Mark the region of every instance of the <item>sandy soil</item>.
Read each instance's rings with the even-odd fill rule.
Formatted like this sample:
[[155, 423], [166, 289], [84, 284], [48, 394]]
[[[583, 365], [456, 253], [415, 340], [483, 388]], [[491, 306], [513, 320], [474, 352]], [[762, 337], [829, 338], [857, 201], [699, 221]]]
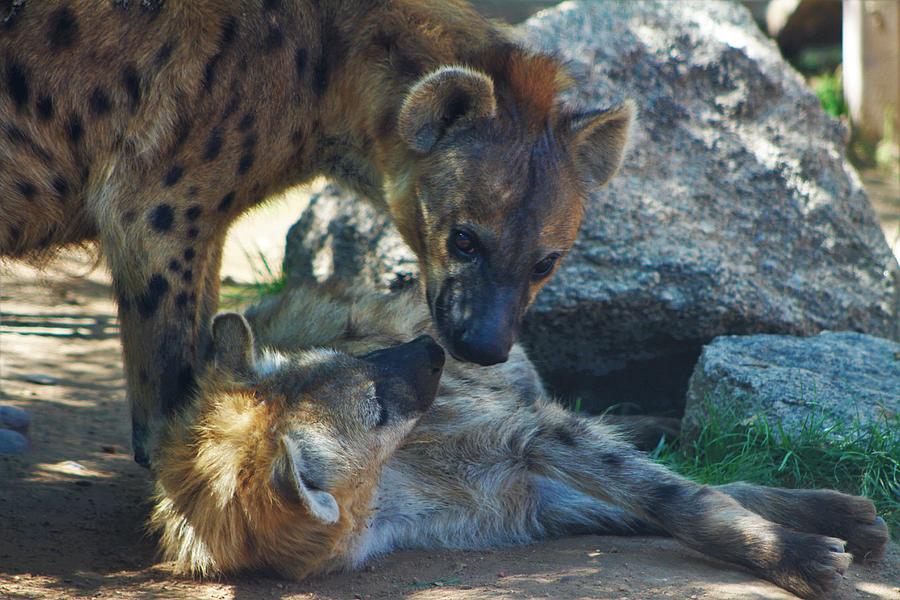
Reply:
[[[82, 258], [69, 256], [41, 274], [17, 265], [2, 274], [0, 342], [0, 402], [28, 409], [32, 417], [32, 450], [20, 457], [0, 457], [0, 598], [155, 598], [250, 599], [265, 598], [342, 599], [361, 598], [470, 599], [493, 598], [629, 598], [764, 599], [791, 598], [789, 594], [733, 568], [714, 563], [663, 538], [577, 537], [530, 546], [483, 552], [404, 552], [382, 559], [363, 572], [339, 575], [300, 584], [259, 576], [220, 581], [193, 581], [172, 577], [169, 566], [155, 559], [155, 541], [144, 532], [149, 474], [130, 460], [129, 425], [116, 324], [107, 275], [100, 269], [85, 275], [90, 265]], [[900, 551], [895, 545], [881, 565], [853, 566], [838, 597], [900, 599]]]

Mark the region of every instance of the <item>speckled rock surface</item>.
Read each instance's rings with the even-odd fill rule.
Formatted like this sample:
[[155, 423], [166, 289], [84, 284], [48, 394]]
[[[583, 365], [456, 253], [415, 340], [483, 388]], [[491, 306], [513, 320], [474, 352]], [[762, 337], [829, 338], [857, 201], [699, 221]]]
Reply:
[[886, 418], [892, 419], [900, 415], [900, 343], [854, 332], [827, 332], [805, 338], [779, 335], [727, 336], [717, 338], [705, 348], [690, 380], [682, 431], [691, 437], [706, 420], [706, 410], [717, 407], [735, 411], [739, 418], [764, 417], [772, 422], [781, 421], [787, 433], [797, 433], [806, 421], [828, 426], [836, 422], [872, 422], [883, 426]]
[[[570, 66], [580, 84], [570, 100], [588, 106], [603, 106], [633, 97], [641, 113], [624, 167], [608, 187], [591, 196], [580, 237], [560, 271], [537, 300], [524, 324], [523, 339], [552, 390], [583, 397], [588, 408], [629, 401], [655, 412], [678, 412], [700, 347], [719, 335], [763, 332], [808, 335], [825, 329], [862, 331], [889, 338], [898, 337], [898, 266], [879, 228], [858, 176], [843, 155], [845, 128], [822, 111], [815, 96], [758, 29], [744, 6], [727, 2], [662, 2], [609, 1], [566, 2], [533, 17], [518, 29], [526, 43], [558, 53]], [[326, 280], [332, 274], [384, 284], [416, 268], [414, 262], [384, 218], [368, 224], [371, 211], [355, 203], [322, 199], [306, 213], [289, 237], [289, 278]]]

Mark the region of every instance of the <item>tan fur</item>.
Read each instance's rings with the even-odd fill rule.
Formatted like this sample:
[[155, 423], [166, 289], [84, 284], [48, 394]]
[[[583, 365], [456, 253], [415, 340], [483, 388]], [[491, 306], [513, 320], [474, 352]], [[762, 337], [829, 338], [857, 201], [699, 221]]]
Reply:
[[[878, 558], [886, 547], [889, 532], [870, 501], [828, 490], [784, 490], [744, 484], [703, 487], [674, 474], [631, 446], [616, 429], [598, 418], [578, 416], [547, 400], [533, 366], [517, 345], [506, 363], [485, 369], [449, 359], [432, 407], [426, 412], [397, 413], [382, 426], [366, 417], [373, 399], [364, 391], [374, 373], [367, 366], [374, 345], [388, 343], [396, 350], [421, 341], [396, 346], [431, 330], [425, 308], [412, 293], [380, 296], [369, 293], [300, 288], [251, 308], [246, 315], [258, 336], [247, 374], [239, 377], [219, 367], [251, 349], [250, 330], [237, 315], [222, 316], [245, 328], [246, 336], [214, 336], [215, 356], [232, 356], [210, 366], [189, 409], [171, 423], [163, 438], [153, 528], [162, 532], [162, 550], [181, 572], [215, 574], [267, 567], [295, 578], [363, 565], [370, 557], [399, 548], [483, 548], [576, 533], [666, 533], [696, 550], [743, 567], [805, 598], [819, 597], [837, 587], [853, 553], [858, 558]], [[299, 466], [298, 489], [333, 495], [337, 522], [327, 510], [322, 518], [278, 482], [282, 463], [291, 455]], [[389, 408], [403, 402], [403, 390], [379, 398]], [[277, 443], [288, 435], [299, 451]]]
[[[182, 404], [204, 359], [209, 320], [215, 309], [222, 244], [228, 227], [242, 212], [288, 187], [322, 174], [343, 183], [393, 215], [403, 236], [420, 257], [439, 333], [455, 355], [484, 364], [505, 360], [525, 309], [553, 270], [534, 278], [531, 269], [546, 256], [564, 256], [575, 239], [587, 187], [607, 181], [621, 161], [631, 110], [627, 107], [602, 123], [559, 102], [558, 94], [569, 82], [558, 61], [516, 46], [507, 35], [460, 0], [190, 0], [69, 0], [50, 2], [5, 3], [0, 49], [0, 256], [37, 260], [61, 245], [97, 240], [112, 271], [119, 306], [137, 460], [146, 464], [152, 453], [146, 439], [155, 422]], [[479, 235], [485, 269], [446, 251], [458, 227]], [[402, 134], [401, 106], [432, 132], [427, 149]], [[449, 77], [435, 94], [407, 95], [434, 73], [472, 73], [472, 79]], [[487, 324], [498, 328], [497, 334], [469, 340]]]

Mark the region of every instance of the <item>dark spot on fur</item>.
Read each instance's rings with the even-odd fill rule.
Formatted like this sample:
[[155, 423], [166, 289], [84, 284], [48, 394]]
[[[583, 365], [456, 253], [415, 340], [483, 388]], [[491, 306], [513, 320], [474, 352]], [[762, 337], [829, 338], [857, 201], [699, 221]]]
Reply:
[[295, 52], [294, 57], [294, 64], [297, 77], [302, 81], [306, 70], [308, 59], [308, 52], [306, 48], [302, 47], [298, 47]]
[[264, 0], [264, 9], [268, 11], [276, 10], [280, 8], [281, 0]]
[[170, 40], [165, 43], [157, 52], [154, 61], [157, 68], [162, 67], [170, 58], [172, 54], [174, 47], [174, 42]]
[[69, 192], [69, 185], [67, 181], [61, 176], [55, 176], [52, 182], [52, 186], [57, 195], [60, 199], [64, 199], [68, 196]]
[[18, 111], [23, 109], [28, 102], [29, 94], [29, 86], [28, 75], [24, 67], [16, 61], [12, 61], [7, 65], [6, 80], [7, 89]]
[[242, 148], [246, 151], [252, 151], [255, 147], [258, 141], [258, 137], [255, 133], [251, 133], [246, 136], [242, 142]]
[[183, 253], [183, 257], [186, 262], [188, 262], [192, 261], [195, 256], [195, 252], [193, 248], [186, 248]]
[[149, 281], [147, 289], [141, 296], [137, 298], [137, 307], [140, 314], [144, 319], [149, 318], [155, 314], [162, 300], [169, 290], [169, 283], [162, 274], [154, 274]]
[[171, 259], [168, 266], [169, 270], [175, 273], [180, 273], [181, 271], [181, 266], [180, 262], [176, 259]]
[[681, 498], [686, 489], [684, 484], [678, 483], [674, 483], [670, 481], [655, 484], [650, 487], [645, 492], [642, 499], [646, 513], [658, 521], [663, 521], [667, 512], [672, 509], [677, 510], [676, 504]]
[[239, 131], [244, 132], [248, 130], [255, 122], [255, 115], [251, 110], [243, 115], [238, 123], [237, 127]]
[[295, 146], [302, 146], [305, 140], [304, 132], [300, 129], [297, 129], [292, 133], [291, 138], [291, 143]]
[[223, 23], [223, 27], [220, 39], [220, 50], [228, 47], [235, 40], [238, 28], [237, 20], [233, 17], [228, 17]]
[[67, 138], [74, 144], [78, 144], [83, 137], [84, 129], [80, 116], [73, 114], [68, 120], [65, 127]]
[[52, 97], [48, 95], [41, 95], [36, 102], [36, 111], [39, 118], [45, 121], [50, 119], [53, 117], [54, 109]]
[[223, 142], [223, 131], [221, 127], [214, 127], [205, 143], [203, 158], [207, 161], [211, 161], [219, 156]]
[[194, 198], [192, 197], [196, 197], [199, 192], [199, 188], [196, 186], [191, 186], [188, 191], [188, 196]]
[[192, 270], [188, 269], [187, 268], [182, 275], [182, 280], [186, 283], [190, 283], [192, 280], [193, 275]]
[[142, 95], [141, 86], [141, 80], [139, 72], [134, 64], [129, 64], [123, 69], [121, 77], [121, 83], [129, 97], [132, 111], [136, 111], [140, 104]]
[[204, 69], [203, 86], [209, 92], [215, 81], [217, 68], [227, 48], [235, 39], [237, 32], [237, 22], [234, 17], [228, 17], [223, 23], [222, 31], [220, 35], [219, 45], [219, 49], [207, 62]]
[[548, 437], [566, 446], [572, 447], [576, 445], [577, 443], [572, 433], [565, 425], [558, 424], [556, 425], [541, 425], [538, 431], [539, 435]]
[[34, 184], [29, 181], [25, 180], [20, 180], [16, 182], [16, 186], [20, 192], [25, 198], [29, 200], [33, 200], [37, 193], [37, 189]]
[[605, 452], [600, 455], [600, 459], [603, 464], [608, 467], [612, 469], [617, 469], [621, 468], [624, 462], [624, 458], [619, 454], [615, 452]]
[[221, 54], [217, 53], [210, 58], [204, 68], [203, 85], [204, 89], [210, 91], [215, 79], [216, 69], [221, 58]]
[[52, 162], [52, 158], [49, 153], [22, 130], [16, 126], [11, 124], [3, 124], [3, 130], [10, 142], [15, 145], [19, 145], [24, 147], [42, 161], [48, 164]]
[[156, 231], [161, 232], [169, 231], [173, 225], [174, 219], [174, 212], [171, 206], [167, 204], [160, 204], [151, 211], [149, 215], [149, 220], [151, 225]]
[[190, 239], [195, 239], [199, 234], [199, 229], [196, 227], [192, 227], [188, 229], [187, 233], [187, 237]]
[[175, 138], [172, 153], [175, 153], [186, 142], [190, 135], [192, 127], [191, 122], [183, 116], [178, 120], [175, 130]]
[[251, 152], [247, 152], [241, 156], [238, 166], [237, 171], [237, 175], [243, 175], [251, 168], [255, 161], [255, 155]]
[[184, 292], [180, 292], [176, 297], [175, 301], [177, 308], [185, 308], [188, 303], [188, 295]]
[[49, 42], [52, 49], [57, 50], [70, 47], [75, 43], [78, 37], [79, 31], [78, 23], [74, 13], [68, 8], [62, 8], [57, 10], [50, 16], [49, 23]]
[[240, 106], [240, 100], [241, 98], [239, 93], [237, 90], [233, 90], [229, 99], [229, 101], [222, 113], [221, 117], [221, 121], [223, 122], [233, 115], [237, 111]]
[[83, 166], [81, 174], [81, 185], [84, 186], [88, 181], [90, 177], [90, 166], [86, 164]]
[[218, 205], [218, 211], [223, 212], [228, 211], [232, 204], [235, 198], [235, 192], [231, 191], [224, 196], [220, 201]]
[[136, 210], [129, 210], [124, 213], [122, 217], [122, 221], [127, 224], [133, 223], [137, 217]]
[[171, 187], [178, 183], [178, 182], [182, 177], [184, 173], [184, 168], [179, 165], [173, 165], [169, 170], [166, 175], [164, 179], [164, 185], [167, 187]]
[[10, 142], [12, 142], [14, 145], [25, 144], [31, 139], [21, 129], [14, 125], [8, 123], [3, 125], [3, 130]]
[[108, 114], [111, 108], [111, 102], [109, 97], [103, 89], [98, 87], [93, 90], [90, 99], [90, 111], [95, 116], [102, 116]]
[[284, 35], [280, 27], [270, 23], [269, 29], [263, 44], [265, 52], [273, 52], [284, 46]]
[[186, 210], [185, 213], [186, 218], [190, 221], [195, 221], [202, 213], [202, 207], [199, 205], [193, 205]]

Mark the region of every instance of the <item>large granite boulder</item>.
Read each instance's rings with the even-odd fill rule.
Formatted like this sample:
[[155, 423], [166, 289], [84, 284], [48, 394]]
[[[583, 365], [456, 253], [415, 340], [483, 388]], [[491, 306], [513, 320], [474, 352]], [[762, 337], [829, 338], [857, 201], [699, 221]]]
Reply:
[[[580, 83], [570, 100], [589, 106], [606, 106], [628, 98], [635, 99], [641, 113], [625, 165], [609, 186], [590, 197], [580, 238], [561, 269], [535, 303], [525, 323], [523, 339], [552, 390], [581, 397], [587, 408], [629, 402], [652, 412], [680, 412], [689, 376], [703, 345], [719, 335], [765, 332], [808, 336], [824, 329], [864, 331], [888, 338], [898, 337], [898, 266], [880, 230], [859, 178], [844, 156], [845, 128], [821, 110], [817, 98], [753, 22], [747, 8], [732, 2], [628, 2], [610, 1], [566, 2], [535, 16], [517, 29], [526, 43], [561, 55]], [[368, 208], [330, 191], [317, 197], [289, 236], [286, 265], [289, 279], [326, 279], [334, 273], [310, 265], [352, 265], [339, 276], [384, 283], [415, 270], [415, 262], [388, 223]]]
[[879, 426], [896, 423], [900, 413], [900, 343], [854, 332], [827, 332], [806, 338], [778, 335], [726, 336], [717, 338], [705, 348], [691, 378], [687, 397], [683, 431], [690, 438], [707, 420], [709, 410], [726, 410], [739, 420], [765, 418], [773, 424], [780, 422], [787, 434], [796, 434], [805, 426], [820, 426], [829, 430], [833, 425], [859, 422]]

